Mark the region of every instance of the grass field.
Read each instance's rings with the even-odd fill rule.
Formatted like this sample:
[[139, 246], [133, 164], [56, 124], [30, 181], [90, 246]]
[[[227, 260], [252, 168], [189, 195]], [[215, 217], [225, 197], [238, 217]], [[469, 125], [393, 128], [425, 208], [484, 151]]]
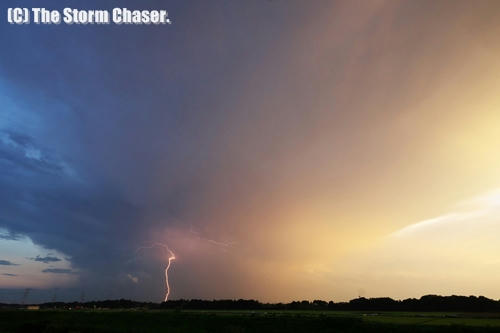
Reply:
[[16, 310], [0, 310], [0, 332], [131, 332], [484, 332], [500, 332], [500, 314], [419, 313], [385, 312], [373, 313], [353, 312], [285, 311], [171, 311], [149, 310], [42, 310], [38, 311]]

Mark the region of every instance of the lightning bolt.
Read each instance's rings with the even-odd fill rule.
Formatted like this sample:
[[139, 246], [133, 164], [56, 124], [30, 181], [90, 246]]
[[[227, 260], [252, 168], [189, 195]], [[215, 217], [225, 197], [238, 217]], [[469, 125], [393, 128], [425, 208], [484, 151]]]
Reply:
[[168, 273], [173, 261], [176, 259], [175, 253], [166, 245], [162, 243], [153, 243], [152, 245], [140, 247], [136, 250], [136, 254], [140, 251], [146, 249], [152, 249], [156, 247], [157, 247], [161, 248], [164, 252], [166, 257], [167, 265], [165, 268], [165, 280], [166, 290], [165, 297], [164, 301], [166, 302], [167, 301], [170, 294], [171, 288], [170, 289], [169, 278]]
[[165, 302], [167, 301], [170, 293], [170, 287], [169, 282], [168, 271], [171, 265], [172, 261], [173, 261], [176, 259], [175, 255], [171, 250], [167, 248], [169, 252], [168, 263], [166, 269], [165, 267], [165, 271], [166, 289]]
[[235, 242], [223, 242], [205, 237], [191, 225], [190, 228], [189, 232], [193, 235], [198, 239], [202, 241], [205, 241], [209, 243], [218, 247], [222, 248], [223, 251], [226, 251], [231, 248], [235, 246]]

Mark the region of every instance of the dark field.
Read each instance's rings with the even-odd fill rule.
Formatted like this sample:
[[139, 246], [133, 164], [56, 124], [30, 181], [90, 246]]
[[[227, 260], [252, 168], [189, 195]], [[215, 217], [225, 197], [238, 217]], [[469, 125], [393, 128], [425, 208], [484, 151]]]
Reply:
[[42, 310], [38, 311], [18, 310], [2, 310], [0, 314], [0, 332], [197, 332], [484, 332], [500, 332], [500, 315], [494, 314], [417, 313], [388, 312], [374, 313], [350, 312], [288, 311], [194, 311], [137, 310]]

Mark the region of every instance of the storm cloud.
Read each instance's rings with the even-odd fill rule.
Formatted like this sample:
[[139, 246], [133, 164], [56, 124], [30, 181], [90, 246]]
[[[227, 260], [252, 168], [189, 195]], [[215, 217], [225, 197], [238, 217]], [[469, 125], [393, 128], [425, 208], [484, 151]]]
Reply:
[[38, 262], [47, 263], [45, 264], [61, 261], [61, 259], [53, 256], [48, 255], [48, 256], [43, 257], [39, 256], [32, 258], [29, 259]]
[[[448, 6], [431, 1], [372, 2], [359, 6], [347, 1], [238, 1], [150, 1], [140, 1], [140, 8], [167, 9], [174, 24], [166, 26], [12, 25], [1, 19], [0, 91], [0, 227], [7, 230], [0, 239], [11, 242], [26, 236], [44, 250], [39, 253], [58, 253], [57, 257], [26, 255], [48, 281], [47, 289], [57, 285], [57, 278], [75, 278], [70, 287], [96, 299], [119, 297], [161, 301], [164, 296], [165, 253], [147, 246], [155, 242], [167, 244], [177, 255], [170, 272], [173, 298], [255, 298], [284, 301], [294, 298], [331, 297], [340, 284], [332, 283], [335, 258], [382, 233], [401, 228], [404, 221], [419, 221], [412, 205], [404, 205], [401, 198], [420, 203], [428, 199], [426, 208], [437, 210], [427, 189], [462, 183], [469, 169], [456, 171], [458, 181], [446, 183], [441, 172], [462, 163], [450, 163], [461, 154], [434, 143], [441, 139], [451, 145], [460, 141], [441, 136], [443, 126], [458, 123], [457, 111], [447, 104], [430, 104], [436, 93], [428, 82], [442, 82], [443, 87], [466, 81], [475, 73], [496, 73], [490, 69], [463, 65], [469, 57], [486, 66], [489, 52], [463, 50], [464, 41], [450, 37], [450, 29], [459, 29], [456, 35], [473, 40], [481, 51], [497, 39], [494, 28], [498, 18], [483, 15], [494, 12], [485, 1], [481, 7], [460, 0]], [[85, 2], [85, 8], [139, 7], [138, 1]], [[2, 1], [0, 11], [19, 6], [18, 0]], [[415, 101], [427, 112], [423, 117], [408, 105]], [[54, 0], [50, 5], [61, 10], [68, 3]], [[38, 0], [25, 1], [22, 6], [39, 6]], [[496, 175], [497, 164], [484, 157]], [[429, 146], [439, 149], [423, 157]], [[484, 142], [495, 142], [495, 131]], [[451, 88], [450, 96], [464, 96]], [[471, 72], [456, 72], [463, 67]]]
[[74, 274], [74, 272], [70, 269], [52, 268], [48, 268], [41, 271], [44, 273], [62, 274]]

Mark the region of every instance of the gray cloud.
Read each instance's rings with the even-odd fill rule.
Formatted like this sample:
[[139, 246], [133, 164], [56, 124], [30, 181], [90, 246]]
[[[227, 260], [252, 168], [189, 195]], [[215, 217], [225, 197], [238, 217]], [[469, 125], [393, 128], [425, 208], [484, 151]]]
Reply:
[[8, 273], [2, 273], [3, 276], [15, 277], [19, 275], [16, 274]]
[[42, 257], [38, 256], [34, 258], [30, 258], [30, 260], [31, 260], [44, 263], [49, 263], [61, 261], [61, 259], [53, 256], [47, 255], [49, 256]]
[[0, 265], [9, 266], [16, 266], [19, 265], [11, 262], [12, 261], [4, 260], [0, 260]]
[[70, 269], [53, 268], [50, 268], [42, 270], [43, 273], [63, 274], [74, 274], [75, 272]]

